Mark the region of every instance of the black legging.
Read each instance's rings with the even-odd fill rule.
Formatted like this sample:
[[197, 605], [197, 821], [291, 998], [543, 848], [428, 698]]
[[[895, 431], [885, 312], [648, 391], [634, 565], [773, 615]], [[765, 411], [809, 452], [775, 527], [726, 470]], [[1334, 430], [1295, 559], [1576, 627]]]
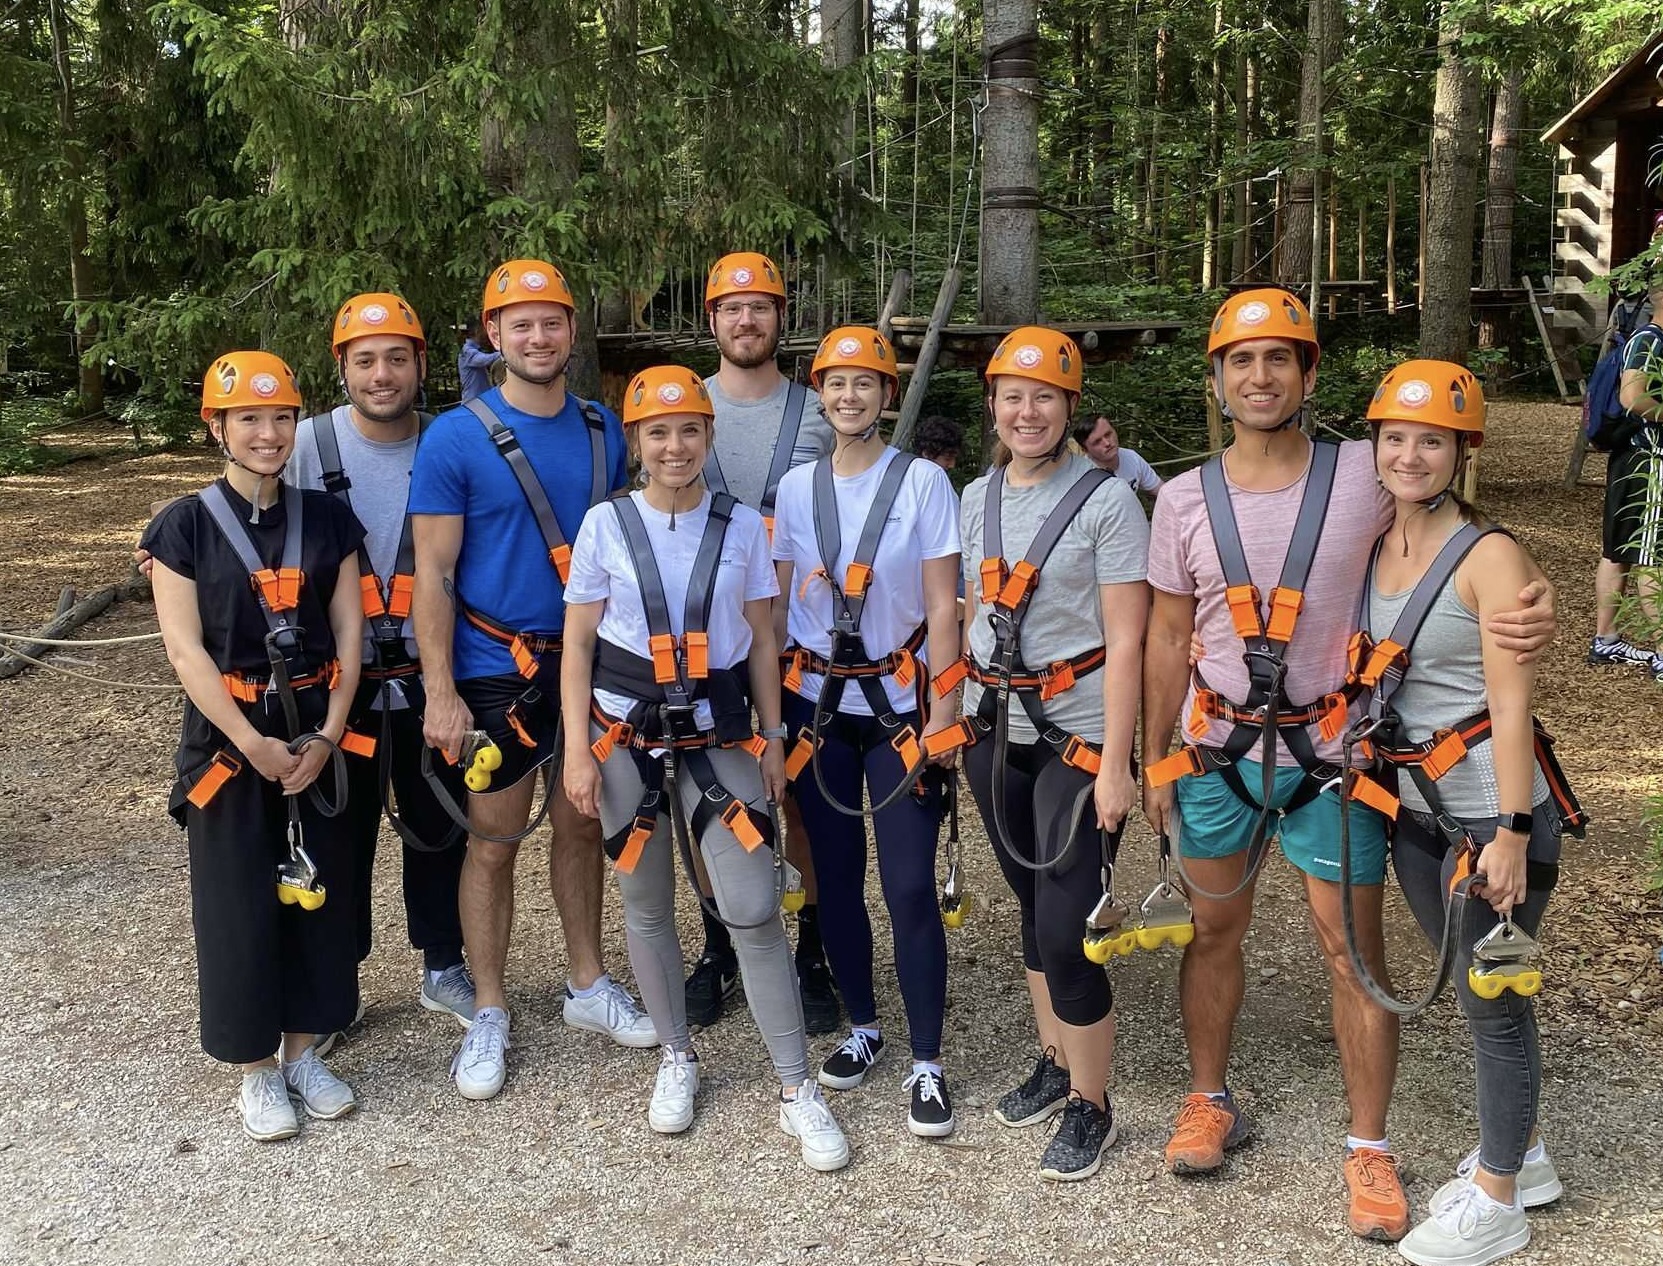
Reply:
[[[1088, 806], [1078, 830], [1070, 817], [1080, 792], [1092, 783], [1092, 776], [1065, 764], [1053, 748], [1044, 744], [1008, 744], [1006, 768], [994, 771], [994, 742], [987, 738], [966, 750], [966, 779], [987, 829], [996, 858], [1021, 907], [1024, 966], [1044, 974], [1054, 1013], [1066, 1024], [1084, 1028], [1108, 1016], [1114, 1000], [1106, 969], [1087, 960], [1082, 947], [1086, 919], [1102, 894], [1100, 867], [1101, 849], [1093, 809]], [[996, 839], [991, 795], [995, 776], [1004, 779], [1004, 817], [1017, 852], [1029, 862], [1066, 855], [1058, 866], [1042, 871], [1027, 870], [1010, 860]], [[1111, 857], [1119, 845], [1118, 829], [1110, 838]]]

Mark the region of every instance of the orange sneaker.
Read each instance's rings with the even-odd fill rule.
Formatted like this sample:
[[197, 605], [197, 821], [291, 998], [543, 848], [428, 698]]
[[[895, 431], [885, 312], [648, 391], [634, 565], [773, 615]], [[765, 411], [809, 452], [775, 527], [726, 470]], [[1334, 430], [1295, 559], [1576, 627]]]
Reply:
[[1350, 1196], [1348, 1226], [1355, 1236], [1393, 1243], [1403, 1238], [1410, 1229], [1410, 1212], [1397, 1167], [1396, 1159], [1391, 1153], [1371, 1148], [1347, 1149], [1343, 1169]]
[[1222, 1165], [1226, 1151], [1236, 1146], [1246, 1138], [1249, 1126], [1246, 1117], [1229, 1097], [1217, 1101], [1204, 1093], [1192, 1093], [1186, 1096], [1176, 1119], [1165, 1153], [1167, 1166], [1175, 1174], [1200, 1174], [1212, 1172]]

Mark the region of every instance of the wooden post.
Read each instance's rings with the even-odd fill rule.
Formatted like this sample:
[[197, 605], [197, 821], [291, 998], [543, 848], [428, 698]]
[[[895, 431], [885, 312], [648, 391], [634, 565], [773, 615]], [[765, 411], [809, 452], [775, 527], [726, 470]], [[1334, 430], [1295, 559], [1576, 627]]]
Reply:
[[878, 319], [877, 328], [887, 338], [892, 338], [892, 320], [909, 302], [912, 277], [910, 271], [905, 268], [897, 268], [892, 277], [888, 294]]
[[[1358, 203], [1357, 238], [1357, 277], [1360, 282], [1366, 278], [1366, 259], [1367, 199], [1363, 196]], [[1359, 291], [1356, 306], [1356, 312], [1359, 317], [1363, 316], [1365, 311], [1365, 296]]]
[[1220, 452], [1224, 445], [1224, 417], [1209, 375], [1205, 388], [1207, 419], [1208, 448], [1210, 453]]
[[1429, 179], [1428, 166], [1424, 161], [1419, 167], [1419, 196], [1417, 240], [1418, 252], [1416, 301], [1417, 311], [1423, 311], [1426, 268], [1426, 250], [1425, 229], [1426, 213], [1429, 194]]
[[[1329, 192], [1327, 214], [1328, 220], [1327, 229], [1328, 241], [1327, 264], [1327, 281], [1333, 282], [1338, 280], [1338, 216], [1339, 200], [1337, 179], [1331, 179], [1329, 183]], [[1336, 317], [1338, 302], [1337, 295], [1330, 294], [1328, 301], [1328, 315], [1330, 319]]]
[[953, 306], [958, 294], [962, 278], [961, 269], [951, 265], [944, 275], [926, 333], [906, 389], [898, 420], [890, 442], [898, 449], [905, 450], [909, 445], [921, 414], [930, 376], [939, 353], [943, 328], [950, 323]]
[[1397, 310], [1396, 261], [1396, 193], [1395, 174], [1389, 174], [1387, 187], [1385, 263], [1386, 300], [1389, 314], [1395, 315]]

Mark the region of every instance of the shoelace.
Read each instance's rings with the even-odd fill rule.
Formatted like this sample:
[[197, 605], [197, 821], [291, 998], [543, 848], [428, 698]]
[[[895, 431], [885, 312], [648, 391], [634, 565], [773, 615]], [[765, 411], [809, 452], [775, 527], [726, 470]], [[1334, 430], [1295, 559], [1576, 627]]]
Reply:
[[1057, 1119], [1056, 1136], [1073, 1146], [1084, 1146], [1088, 1120], [1087, 1103], [1077, 1092], [1071, 1091], [1061, 1113]]
[[870, 1064], [874, 1061], [873, 1040], [865, 1032], [855, 1031], [838, 1048], [837, 1053], [847, 1055], [865, 1064]]
[[505, 1024], [495, 1018], [477, 1015], [452, 1063], [452, 1076], [461, 1067], [465, 1066], [471, 1069], [483, 1063], [499, 1062], [510, 1045]]
[[463, 988], [470, 993], [474, 991], [475, 985], [466, 964], [456, 964], [442, 972], [433, 988], [433, 992], [440, 994], [453, 988]]
[[310, 1049], [296, 1062], [285, 1067], [294, 1074], [292, 1084], [295, 1090], [304, 1098], [309, 1098], [320, 1078], [333, 1079], [325, 1066], [316, 1054], [315, 1049]]
[[608, 1027], [614, 1029], [630, 1027], [639, 1020], [641, 1013], [628, 991], [609, 978], [601, 993], [607, 1003], [607, 1017]]
[[1431, 1210], [1434, 1221], [1443, 1229], [1453, 1234], [1464, 1237], [1470, 1235], [1479, 1221], [1483, 1207], [1480, 1197], [1481, 1193], [1476, 1184], [1468, 1181], [1444, 1204]]
[[666, 1048], [659, 1070], [661, 1080], [667, 1072], [677, 1086], [685, 1085], [696, 1066], [697, 1060], [690, 1058], [681, 1059], [676, 1057], [675, 1053]]
[[[1210, 1132], [1217, 1115], [1221, 1114], [1227, 1119], [1231, 1116], [1229, 1109], [1210, 1099], [1186, 1098], [1175, 1122], [1173, 1133], [1175, 1137], [1186, 1133]], [[1229, 1130], [1232, 1122], [1226, 1119], [1224, 1129]]]
[[911, 1090], [917, 1084], [919, 1098], [923, 1101], [934, 1099], [941, 1107], [945, 1108], [945, 1101], [943, 1096], [940, 1076], [931, 1070], [921, 1069], [913, 1072], [905, 1079], [902, 1086], [902, 1090]]
[[1018, 1088], [1019, 1094], [1025, 1097], [1030, 1097], [1041, 1093], [1047, 1080], [1053, 1076], [1056, 1069], [1050, 1047], [1037, 1063], [1029, 1078]]
[[798, 1094], [794, 1099], [785, 1101], [787, 1108], [794, 1108], [797, 1116], [799, 1129], [815, 1134], [835, 1131], [837, 1127], [828, 1107], [812, 1082], [805, 1082], [798, 1090]]
[[287, 1086], [286, 1081], [281, 1075], [271, 1076], [261, 1074], [257, 1079], [257, 1091], [256, 1114], [262, 1114], [281, 1105], [288, 1105]]
[[1391, 1153], [1366, 1148], [1353, 1151], [1352, 1158], [1355, 1163], [1360, 1184], [1368, 1189], [1389, 1188], [1399, 1185], [1395, 1159]]

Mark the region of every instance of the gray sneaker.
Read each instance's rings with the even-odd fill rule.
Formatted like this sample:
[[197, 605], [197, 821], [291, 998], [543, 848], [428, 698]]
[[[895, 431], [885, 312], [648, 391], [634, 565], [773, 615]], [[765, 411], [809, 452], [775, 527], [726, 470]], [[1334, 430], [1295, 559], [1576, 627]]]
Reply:
[[508, 1011], [498, 1007], [479, 1008], [451, 1065], [451, 1071], [459, 1091], [464, 1097], [475, 1100], [484, 1100], [494, 1097], [504, 1085], [506, 1073], [505, 1052], [510, 1046], [509, 1036], [510, 1022]]
[[276, 1067], [266, 1067], [244, 1074], [238, 1098], [244, 1133], [253, 1141], [268, 1142], [291, 1138], [299, 1133], [300, 1127], [297, 1115], [289, 1099], [283, 1074]]
[[[337, 1030], [329, 1033], [318, 1035], [314, 1043], [314, 1048], [320, 1058], [327, 1056], [336, 1044], [346, 1036], [346, 1030]], [[366, 1003], [361, 995], [353, 1018], [348, 1027], [355, 1027], [363, 1020], [366, 1009]], [[281, 1048], [277, 1054], [281, 1060]]]
[[[1525, 1160], [1517, 1178], [1518, 1193], [1525, 1209], [1537, 1208], [1557, 1201], [1563, 1194], [1563, 1185], [1544, 1146], [1542, 1157], [1536, 1161]], [[1430, 1202], [1430, 1211], [1435, 1214], [1459, 1195], [1476, 1172], [1479, 1161], [1479, 1149], [1475, 1148], [1458, 1164], [1456, 1171], [1457, 1177], [1447, 1182], [1436, 1191]]]
[[428, 1010], [454, 1016], [465, 1029], [471, 1025], [475, 1009], [475, 984], [465, 963], [458, 963], [440, 973], [436, 981], [424, 968], [418, 997], [421, 1005]]
[[327, 1068], [319, 1057], [315, 1045], [306, 1050], [298, 1060], [282, 1065], [282, 1074], [288, 1088], [300, 1101], [308, 1116], [322, 1120], [335, 1120], [350, 1113], [357, 1107], [353, 1091]]
[[1099, 1170], [1102, 1152], [1116, 1141], [1117, 1129], [1111, 1104], [1106, 1101], [1106, 1109], [1100, 1109], [1077, 1094], [1071, 1094], [1065, 1103], [1059, 1128], [1041, 1158], [1040, 1176], [1055, 1181], [1078, 1181], [1089, 1177]]
[[1054, 1049], [1048, 1047], [1040, 1056], [1030, 1077], [1020, 1085], [1000, 1097], [994, 1109], [996, 1120], [1009, 1127], [1020, 1128], [1037, 1124], [1063, 1108], [1070, 1088], [1070, 1078], [1067, 1070], [1058, 1067], [1053, 1059]]

